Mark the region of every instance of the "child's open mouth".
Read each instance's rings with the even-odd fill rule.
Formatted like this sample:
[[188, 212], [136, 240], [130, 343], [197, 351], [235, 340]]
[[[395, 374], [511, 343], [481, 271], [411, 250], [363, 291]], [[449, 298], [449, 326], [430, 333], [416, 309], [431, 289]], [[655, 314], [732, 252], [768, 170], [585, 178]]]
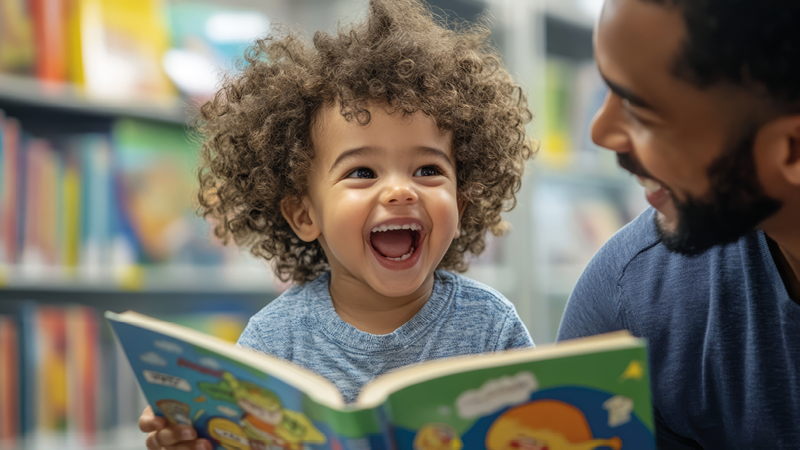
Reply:
[[392, 261], [404, 261], [411, 257], [419, 246], [421, 237], [420, 234], [421, 226], [415, 223], [414, 224], [392, 225], [382, 225], [373, 229], [370, 235], [370, 243], [374, 250], [383, 257]]

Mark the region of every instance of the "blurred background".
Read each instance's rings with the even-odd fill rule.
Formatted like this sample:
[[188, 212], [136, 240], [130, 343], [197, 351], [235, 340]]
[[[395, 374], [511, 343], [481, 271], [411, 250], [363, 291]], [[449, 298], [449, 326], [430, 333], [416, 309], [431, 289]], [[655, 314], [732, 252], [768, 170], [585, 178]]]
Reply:
[[[100, 313], [132, 309], [235, 341], [249, 317], [287, 287], [275, 281], [268, 267], [235, 248], [220, 245], [195, 213], [197, 142], [190, 140], [185, 123], [193, 109], [213, 92], [220, 74], [233, 70], [234, 58], [276, 21], [310, 31], [333, 29], [338, 20], [356, 20], [364, 14], [368, 0], [0, 0], [0, 449], [79, 448], [145, 448], [135, 422], [145, 405], [124, 356], [119, 353]], [[527, 91], [536, 117], [529, 130], [542, 148], [527, 172], [516, 209], [507, 215], [513, 229], [507, 236], [492, 239], [486, 253], [474, 261], [468, 275], [501, 291], [514, 303], [537, 344], [552, 342], [571, 289], [588, 261], [610, 236], [646, 208], [643, 192], [616, 164], [614, 155], [591, 144], [588, 127], [606, 92], [592, 61], [592, 28], [602, 5], [602, 0], [429, 0], [436, 13], [450, 20], [476, 21], [482, 14], [491, 14], [493, 38], [510, 70]]]

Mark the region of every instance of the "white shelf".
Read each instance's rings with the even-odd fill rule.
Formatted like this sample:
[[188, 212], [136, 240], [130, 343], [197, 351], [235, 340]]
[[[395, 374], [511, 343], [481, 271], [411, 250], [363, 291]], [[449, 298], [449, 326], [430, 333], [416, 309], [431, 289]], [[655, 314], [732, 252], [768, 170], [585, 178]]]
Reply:
[[74, 450], [145, 450], [145, 434], [138, 430], [138, 425], [120, 426], [116, 429], [99, 433], [94, 436], [89, 443], [81, 436], [70, 433], [54, 434], [37, 433], [17, 441], [0, 441], [0, 449], [7, 450], [49, 450], [53, 449]]
[[82, 292], [147, 292], [170, 293], [192, 292], [215, 293], [276, 293], [279, 287], [268, 267], [254, 264], [213, 267], [181, 266], [151, 267], [141, 267], [125, 269], [102, 269], [92, 270], [82, 269], [68, 270], [58, 267], [4, 266], [0, 265], [0, 289], [19, 290]]
[[599, 6], [603, 0], [545, 0], [545, 13], [554, 17], [589, 29], [594, 28], [596, 20], [599, 15]]
[[188, 117], [187, 110], [188, 106], [176, 98], [150, 99], [124, 98], [93, 98], [86, 95], [81, 89], [74, 85], [66, 83], [48, 83], [28, 77], [0, 74], [0, 107], [5, 103], [14, 103], [26, 106], [59, 109], [66, 112], [113, 117], [131, 117], [180, 124], [185, 123]]

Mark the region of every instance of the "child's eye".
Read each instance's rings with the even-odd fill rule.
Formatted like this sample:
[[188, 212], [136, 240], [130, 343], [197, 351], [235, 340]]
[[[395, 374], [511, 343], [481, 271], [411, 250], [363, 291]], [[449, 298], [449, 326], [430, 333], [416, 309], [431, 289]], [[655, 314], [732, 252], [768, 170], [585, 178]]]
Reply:
[[376, 177], [374, 173], [371, 169], [362, 167], [354, 170], [348, 174], [347, 178], [371, 179]]
[[432, 176], [440, 175], [443, 173], [435, 166], [424, 166], [418, 169], [414, 175], [417, 176], [427, 177]]

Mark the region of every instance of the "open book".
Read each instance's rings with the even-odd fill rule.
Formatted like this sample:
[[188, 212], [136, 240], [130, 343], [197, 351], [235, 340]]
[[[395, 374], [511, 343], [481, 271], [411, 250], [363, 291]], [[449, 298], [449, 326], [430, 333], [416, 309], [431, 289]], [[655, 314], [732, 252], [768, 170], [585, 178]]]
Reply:
[[530, 349], [434, 360], [386, 373], [365, 386], [354, 404], [345, 404], [337, 388], [327, 379], [284, 360], [238, 347], [205, 334], [131, 312], [121, 314], [105, 313], [154, 412], [172, 423], [194, 425], [200, 436], [209, 439], [217, 450], [308, 449], [521, 450], [655, 449], [646, 349], [643, 341], [621, 332]]

